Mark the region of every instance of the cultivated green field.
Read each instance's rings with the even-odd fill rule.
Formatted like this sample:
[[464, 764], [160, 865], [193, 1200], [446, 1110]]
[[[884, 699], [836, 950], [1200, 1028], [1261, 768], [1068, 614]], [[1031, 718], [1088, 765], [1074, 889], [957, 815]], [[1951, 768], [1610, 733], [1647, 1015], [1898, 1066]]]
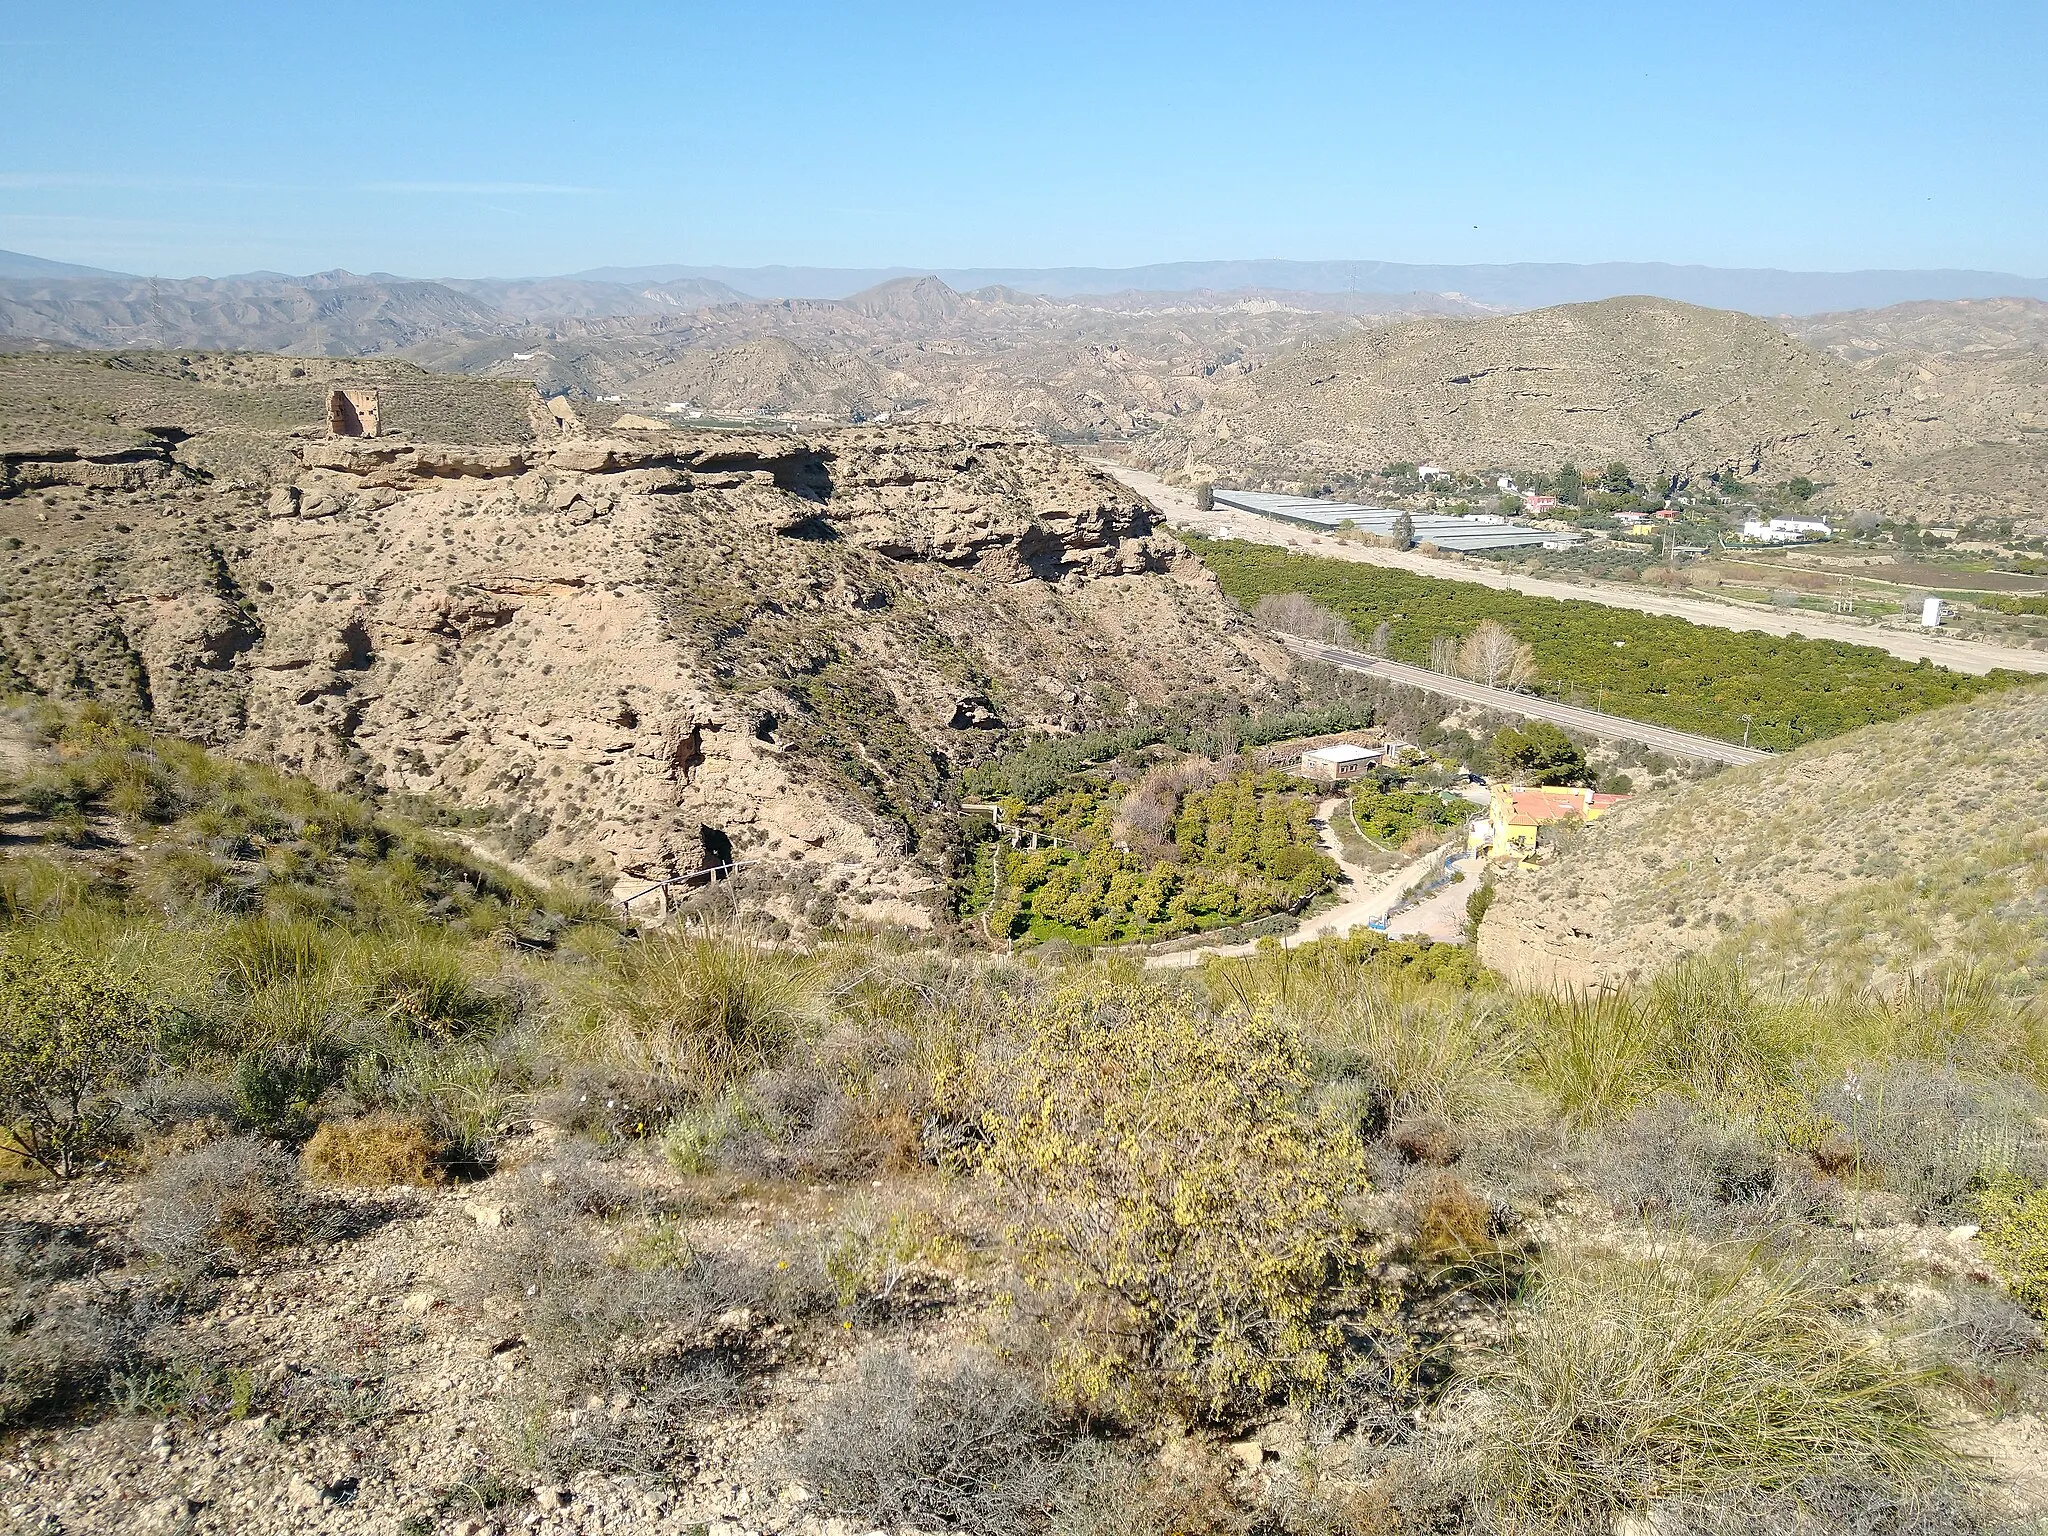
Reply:
[[1246, 608], [1270, 593], [1302, 593], [1339, 614], [1363, 641], [1386, 623], [1389, 656], [1427, 666], [1434, 638], [1464, 636], [1485, 619], [1497, 619], [1533, 648], [1539, 676], [1534, 691], [1635, 719], [1734, 742], [1744, 739], [1776, 751], [2030, 681], [2024, 673], [1998, 671], [1979, 678], [1903, 661], [1873, 647], [1715, 629], [1598, 604], [1527, 596], [1375, 566], [1304, 556], [1254, 544], [1188, 538], [1231, 597]]

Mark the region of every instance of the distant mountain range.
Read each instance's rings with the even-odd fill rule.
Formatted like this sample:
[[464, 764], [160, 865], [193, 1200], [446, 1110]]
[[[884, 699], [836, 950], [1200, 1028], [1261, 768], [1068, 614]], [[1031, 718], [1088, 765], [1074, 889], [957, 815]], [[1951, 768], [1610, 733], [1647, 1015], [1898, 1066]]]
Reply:
[[1629, 295], [1651, 296], [1762, 315], [1805, 314], [1882, 307], [1909, 301], [2017, 297], [2048, 298], [2048, 280], [2003, 273], [1956, 270], [1878, 270], [1836, 273], [1686, 266], [1660, 263], [1416, 265], [1370, 261], [1249, 260], [1169, 263], [1127, 268], [978, 268], [966, 269], [667, 266], [599, 268], [573, 275], [588, 280], [627, 284], [706, 278], [758, 298], [840, 298], [892, 279], [931, 273], [962, 292], [998, 285], [1029, 293], [1058, 297], [1138, 291], [1163, 293], [1259, 289], [1302, 293], [1379, 295], [1452, 294], [1493, 308], [1529, 309]]
[[[503, 307], [528, 315], [571, 293], [573, 284], [595, 284], [634, 295], [656, 286], [675, 290], [659, 307], [759, 299], [839, 299], [896, 279], [934, 275], [961, 292], [1000, 286], [1025, 294], [1063, 298], [1108, 294], [1261, 291], [1350, 296], [1452, 295], [1490, 309], [1523, 310], [1635, 294], [1767, 316], [1813, 314], [1884, 307], [1904, 302], [2012, 297], [2048, 299], [2048, 279], [1965, 269], [1810, 272], [1655, 263], [1418, 265], [1372, 261], [1237, 260], [1165, 263], [1133, 267], [977, 268], [962, 269], [691, 266], [679, 264], [599, 267], [561, 277], [518, 279], [443, 279], [445, 284], [496, 304], [501, 293], [518, 295]], [[145, 281], [128, 275], [0, 250], [0, 280]], [[302, 278], [258, 271], [217, 280], [237, 284], [286, 284], [312, 288], [413, 282], [387, 274], [329, 273]], [[574, 301], [612, 314], [622, 295], [594, 296], [584, 292]]]
[[92, 267], [60, 262], [22, 253], [0, 250], [0, 279], [27, 279], [121, 278], [129, 276]]

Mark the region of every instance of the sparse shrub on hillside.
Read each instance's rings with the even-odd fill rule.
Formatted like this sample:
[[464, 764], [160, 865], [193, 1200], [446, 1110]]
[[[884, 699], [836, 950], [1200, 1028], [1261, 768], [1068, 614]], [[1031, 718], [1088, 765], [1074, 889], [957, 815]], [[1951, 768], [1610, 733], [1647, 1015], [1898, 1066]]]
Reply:
[[1006, 1032], [1014, 1015], [1027, 1006], [1036, 984], [1021, 968], [888, 953], [873, 946], [849, 943], [824, 949], [815, 956], [821, 990], [830, 997], [823, 1024], [781, 1061], [675, 1118], [664, 1146], [686, 1168], [718, 1164], [741, 1172], [800, 1179], [840, 1179], [891, 1173], [949, 1160], [961, 1151], [967, 1132], [957, 1108], [944, 1103], [940, 1085], [958, 1080], [962, 1065], [981, 1042]]
[[317, 1206], [305, 1189], [297, 1161], [279, 1148], [251, 1137], [218, 1141], [157, 1163], [144, 1178], [141, 1213], [134, 1226], [135, 1240], [180, 1283], [190, 1283], [276, 1249], [302, 1241], [316, 1229]]
[[1411, 1249], [1417, 1258], [1438, 1262], [1467, 1262], [1485, 1255], [1494, 1248], [1494, 1211], [1490, 1204], [1476, 1196], [1456, 1174], [1446, 1169], [1430, 1169], [1411, 1180], [1404, 1190], [1412, 1231]]
[[1596, 1184], [1625, 1215], [1657, 1219], [1697, 1233], [1714, 1234], [1771, 1222], [1823, 1220], [1839, 1205], [1837, 1192], [1817, 1179], [1810, 1170], [1778, 1156], [1750, 1124], [1723, 1115], [1713, 1107], [1666, 1093], [1644, 1107], [1605, 1141], [1595, 1156]]
[[51, 1294], [46, 1289], [27, 1290], [11, 1287], [9, 1327], [0, 1333], [0, 1429], [48, 1418], [62, 1418], [80, 1412], [110, 1394], [119, 1373], [137, 1361], [150, 1318], [133, 1304], [118, 1298]]
[[1980, 1190], [2007, 1175], [2048, 1175], [2048, 1156], [2035, 1121], [2044, 1104], [2038, 1089], [2018, 1078], [1971, 1079], [1948, 1068], [1910, 1060], [1853, 1067], [1823, 1087], [1815, 1101], [1838, 1129], [1838, 1137], [1821, 1152], [1851, 1184], [1876, 1184], [1896, 1195], [1913, 1218], [1953, 1224], [1969, 1216]]
[[578, 1066], [564, 1070], [560, 1082], [535, 1105], [536, 1115], [602, 1144], [640, 1140], [659, 1134], [689, 1107], [694, 1094], [686, 1087], [651, 1072], [611, 1070]]
[[920, 1284], [920, 1276], [957, 1253], [957, 1242], [931, 1210], [907, 1203], [888, 1206], [863, 1198], [844, 1209], [820, 1242], [819, 1263], [842, 1317], [877, 1319], [929, 1290]]
[[1995, 1410], [2039, 1409], [2048, 1390], [2037, 1369], [2044, 1335], [2041, 1321], [2004, 1289], [1958, 1277], [1942, 1289], [1919, 1339], [1924, 1354], [1943, 1370], [1948, 1382], [1974, 1401]]
[[1077, 1454], [1070, 1435], [1022, 1376], [984, 1355], [924, 1364], [901, 1350], [872, 1350], [859, 1357], [855, 1377], [815, 1407], [799, 1434], [789, 1460], [792, 1473], [832, 1513], [875, 1525], [1005, 1536], [1039, 1529], [1076, 1469]]
[[682, 1111], [673, 1116], [660, 1133], [660, 1145], [664, 1159], [675, 1172], [686, 1175], [706, 1174], [718, 1166], [729, 1142], [742, 1130], [742, 1110], [730, 1097], [722, 1097]]
[[307, 1176], [317, 1184], [380, 1189], [398, 1185], [429, 1186], [441, 1178], [445, 1144], [419, 1121], [382, 1112], [348, 1120], [331, 1120], [318, 1127], [301, 1154]]
[[61, 1178], [76, 1174], [103, 1149], [119, 1115], [113, 1092], [140, 1080], [154, 1058], [160, 1020], [156, 1005], [133, 979], [120, 974], [107, 955], [85, 953], [65, 942], [33, 931], [17, 931], [0, 942], [0, 1124], [19, 1155]]
[[1548, 1263], [1532, 1299], [1515, 1310], [1503, 1349], [1474, 1359], [1465, 1386], [1477, 1419], [1466, 1453], [1474, 1499], [1495, 1524], [1512, 1529], [1548, 1529], [1580, 1522], [1597, 1526], [1656, 1501], [1786, 1489], [1805, 1480], [1862, 1481], [1906, 1492], [1952, 1483], [1954, 1467], [1917, 1399], [1918, 1376], [1892, 1360], [1878, 1341], [1849, 1334], [1830, 1314], [1829, 1293], [1813, 1269], [1768, 1263], [1737, 1247], [1714, 1251], [1577, 1252]]
[[[477, 1296], [494, 1306], [517, 1305], [532, 1367], [526, 1398], [511, 1403], [513, 1449], [523, 1462], [555, 1476], [586, 1468], [644, 1474], [674, 1466], [694, 1423], [738, 1400], [742, 1341], [720, 1335], [715, 1320], [735, 1309], [748, 1309], [763, 1320], [801, 1315], [816, 1300], [785, 1272], [696, 1254], [670, 1228], [656, 1227], [636, 1243], [613, 1250], [597, 1241], [574, 1202], [564, 1202], [533, 1178], [508, 1227], [486, 1242], [473, 1272]], [[586, 1401], [620, 1397], [626, 1406], [589, 1408]]]
[[1016, 1049], [984, 1059], [977, 1073], [986, 1169], [1013, 1205], [1029, 1280], [1058, 1299], [1053, 1371], [1062, 1391], [1103, 1411], [1133, 1412], [1150, 1398], [1192, 1414], [1228, 1416], [1291, 1386], [1314, 1386], [1327, 1372], [1335, 1339], [1326, 1322], [1358, 1236], [1342, 1202], [1365, 1183], [1360, 1149], [1351, 1134], [1309, 1110], [1307, 1068], [1295, 1036], [1267, 1010], [1207, 1018], [1167, 991], [1137, 988], [1065, 995], [1025, 1020]]

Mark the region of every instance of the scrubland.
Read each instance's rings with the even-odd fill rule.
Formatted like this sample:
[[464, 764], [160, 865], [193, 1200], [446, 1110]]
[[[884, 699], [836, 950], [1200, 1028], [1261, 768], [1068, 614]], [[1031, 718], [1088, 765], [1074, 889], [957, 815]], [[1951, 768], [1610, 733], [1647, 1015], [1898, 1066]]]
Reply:
[[0, 1091], [14, 1146], [0, 1217], [8, 1327], [0, 1341], [1, 1505], [21, 1529], [915, 1530], [987, 1533], [1960, 1532], [2019, 1529], [2048, 1511], [2026, 1463], [2044, 1397], [2040, 1320], [2048, 1308], [2048, 1019], [2028, 994], [1962, 962], [1886, 992], [1780, 988], [1715, 954], [1604, 992], [1515, 992], [1450, 948], [1357, 936], [1156, 977], [1108, 951], [1030, 963], [849, 932], [796, 947], [732, 926], [634, 934], [602, 904], [535, 886], [361, 803], [72, 710], [15, 710], [0, 808]]

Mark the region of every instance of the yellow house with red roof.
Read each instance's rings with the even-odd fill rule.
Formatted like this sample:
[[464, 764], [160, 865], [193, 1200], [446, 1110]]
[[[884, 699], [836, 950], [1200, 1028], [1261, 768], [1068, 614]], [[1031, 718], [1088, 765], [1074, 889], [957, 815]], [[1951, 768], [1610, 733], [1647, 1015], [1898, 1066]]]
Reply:
[[1627, 796], [1597, 792], [1584, 786], [1530, 787], [1496, 784], [1491, 789], [1488, 818], [1473, 822], [1468, 841], [1469, 852], [1492, 858], [1527, 858], [1535, 854], [1540, 827], [1569, 821], [1591, 822]]

